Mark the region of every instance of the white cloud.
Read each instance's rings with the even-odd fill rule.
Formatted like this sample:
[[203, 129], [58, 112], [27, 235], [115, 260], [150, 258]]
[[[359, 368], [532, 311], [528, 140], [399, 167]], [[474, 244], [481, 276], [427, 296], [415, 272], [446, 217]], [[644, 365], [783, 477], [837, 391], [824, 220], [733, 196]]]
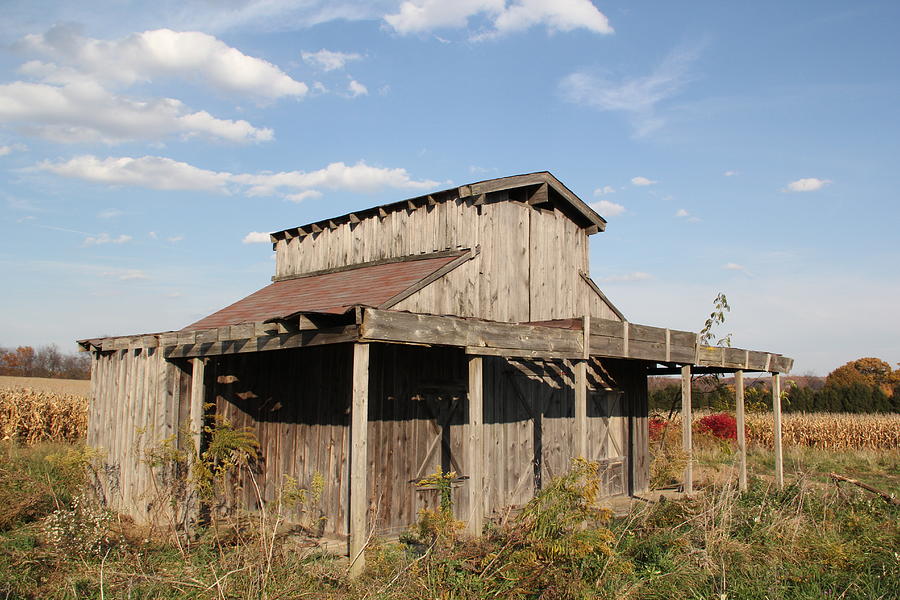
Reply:
[[722, 268], [726, 270], [742, 271], [746, 271], [746, 267], [736, 263], [730, 262], [725, 264]]
[[356, 97], [362, 95], [368, 95], [368, 90], [366, 86], [362, 84], [355, 80], [351, 79], [348, 85], [348, 92], [351, 97]]
[[627, 211], [624, 206], [607, 200], [602, 200], [590, 204], [590, 207], [605, 217], [614, 217], [622, 214]]
[[205, 111], [190, 113], [181, 101], [169, 98], [140, 101], [113, 94], [97, 84], [88, 82], [75, 83], [59, 86], [18, 81], [0, 86], [0, 122], [16, 124], [30, 133], [59, 142], [99, 141], [113, 143], [137, 139], [160, 139], [168, 135], [179, 134], [187, 136], [201, 135], [237, 142], [255, 142], [272, 140], [272, 129], [258, 128], [243, 120], [235, 121], [215, 118]]
[[101, 234], [86, 237], [83, 243], [84, 246], [91, 246], [109, 244], [121, 244], [129, 242], [132, 238], [131, 236], [123, 234], [116, 237], [112, 237], [107, 233], [101, 233]]
[[611, 186], [608, 185], [595, 189], [593, 193], [594, 196], [600, 196], [615, 193], [616, 190]]
[[729, 177], [736, 176], [738, 173], [738, 171], [732, 170], [728, 170], [723, 173], [724, 176]]
[[97, 215], [97, 218], [104, 219], [109, 219], [118, 217], [123, 215], [124, 213], [123, 211], [115, 208], [111, 208], [100, 211]]
[[329, 71], [341, 69], [349, 62], [361, 59], [361, 55], [357, 53], [347, 53], [336, 51], [331, 51], [326, 49], [322, 49], [316, 52], [308, 52], [304, 51], [301, 55], [304, 62], [325, 71]]
[[680, 218], [684, 217], [688, 217], [690, 213], [685, 209], [681, 208], [683, 209], [678, 209], [675, 214], [675, 216]]
[[113, 157], [101, 159], [91, 155], [82, 155], [60, 163], [45, 161], [38, 164], [35, 168], [66, 177], [113, 185], [123, 185], [162, 190], [177, 190], [225, 192], [231, 175], [202, 169], [164, 157], [145, 156], [140, 158], [122, 157]]
[[786, 186], [785, 191], [798, 192], [806, 192], [819, 190], [828, 184], [832, 183], [831, 180], [814, 178], [802, 178], [791, 182]]
[[633, 272], [621, 275], [615, 275], [603, 278], [601, 278], [601, 281], [608, 282], [627, 282], [640, 281], [652, 279], [652, 275], [648, 273], [639, 271]]
[[176, 236], [171, 236], [167, 238], [166, 237], [166, 241], [173, 244], [181, 241], [185, 238], [184, 237], [183, 235], [174, 235]]
[[690, 79], [689, 70], [699, 53], [697, 48], [682, 48], [672, 52], [647, 76], [630, 76], [615, 80], [606, 76], [586, 71], [576, 71], [561, 79], [559, 89], [564, 99], [570, 102], [587, 106], [603, 111], [623, 112], [628, 116], [638, 137], [646, 136], [664, 125], [666, 120], [658, 114], [658, 105], [680, 92]]
[[270, 243], [271, 241], [269, 233], [253, 231], [251, 231], [243, 238], [242, 242], [243, 244], [264, 243]]
[[315, 171], [304, 171], [245, 173], [218, 172], [204, 169], [165, 157], [147, 156], [138, 158], [126, 157], [111, 157], [103, 159], [90, 155], [82, 155], [63, 162], [45, 161], [36, 165], [35, 169], [54, 173], [61, 176], [110, 185], [122, 185], [164, 190], [205, 191], [219, 193], [243, 193], [249, 196], [281, 195], [295, 201], [322, 195], [315, 187], [365, 192], [388, 188], [422, 190], [437, 187], [439, 182], [432, 180], [414, 180], [404, 168], [384, 168], [371, 166], [361, 161], [353, 165], [337, 162]]
[[148, 232], [148, 238], [155, 240], [158, 239], [158, 235], [157, 232], [153, 231]]
[[22, 67], [23, 72], [52, 83], [68, 83], [85, 79], [128, 85], [153, 81], [166, 77], [177, 78], [191, 83], [202, 82], [222, 91], [272, 99], [288, 96], [303, 97], [308, 91], [306, 84], [293, 79], [276, 66], [264, 60], [246, 55], [211, 35], [196, 31], [181, 32], [164, 29], [135, 33], [122, 39], [110, 41], [83, 37], [73, 28], [58, 25], [46, 33], [27, 35], [18, 46], [26, 51], [40, 55], [54, 62], [31, 61]]
[[313, 199], [317, 198], [322, 197], [322, 193], [316, 190], [306, 190], [293, 194], [287, 194], [285, 198], [293, 202], [298, 203], [308, 199]]
[[560, 31], [564, 32], [582, 28], [597, 33], [608, 34], [614, 32], [607, 19], [589, 0], [492, 0], [457, 0], [450, 2], [443, 0], [406, 0], [400, 6], [398, 13], [385, 15], [384, 20], [398, 33], [405, 34], [445, 28], [466, 28], [471, 17], [482, 16], [490, 20], [492, 29], [474, 37], [481, 38], [522, 31], [541, 24], [553, 32]]
[[648, 186], [653, 185], [657, 183], [657, 181], [651, 180], [645, 177], [641, 176], [636, 176], [631, 179], [631, 183], [636, 186]]

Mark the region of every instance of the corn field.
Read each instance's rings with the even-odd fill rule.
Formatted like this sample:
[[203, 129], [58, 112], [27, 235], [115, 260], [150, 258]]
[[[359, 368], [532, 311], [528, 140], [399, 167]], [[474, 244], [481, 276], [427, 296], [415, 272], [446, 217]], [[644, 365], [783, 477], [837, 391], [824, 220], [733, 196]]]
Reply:
[[[782, 414], [783, 445], [788, 446], [800, 446], [831, 450], [858, 449], [900, 449], [900, 415], [896, 414], [803, 413]], [[746, 417], [748, 441], [770, 447], [774, 444], [774, 429], [773, 416], [769, 413], [752, 413]]]
[[43, 441], [76, 441], [86, 436], [88, 400], [85, 396], [71, 394], [62, 394], [33, 390], [29, 388], [0, 389], [0, 439], [12, 440], [29, 445]]

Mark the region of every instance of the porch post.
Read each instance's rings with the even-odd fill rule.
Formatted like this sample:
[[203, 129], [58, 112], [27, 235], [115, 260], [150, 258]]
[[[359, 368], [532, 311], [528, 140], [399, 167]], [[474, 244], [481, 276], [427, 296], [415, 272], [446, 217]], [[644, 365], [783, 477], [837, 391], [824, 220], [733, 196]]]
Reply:
[[781, 397], [780, 373], [772, 373], [772, 391], [774, 422], [774, 436], [775, 470], [776, 482], [780, 490], [784, 488], [784, 483], [782, 441]]
[[194, 449], [198, 458], [202, 447], [201, 446], [203, 424], [205, 397], [205, 388], [204, 384], [205, 376], [205, 359], [200, 357], [192, 359], [191, 395], [190, 414], [190, 426]]
[[481, 536], [484, 517], [484, 497], [485, 489], [484, 484], [483, 393], [483, 360], [481, 356], [468, 356], [468, 401], [469, 411], [468, 436], [466, 442], [466, 460], [469, 473], [468, 490], [468, 500], [470, 513], [466, 532], [473, 536]]
[[689, 494], [693, 493], [692, 419], [691, 394], [691, 365], [683, 365], [681, 370], [682, 372], [682, 425], [683, 449], [687, 457], [684, 473], [684, 493]]
[[354, 343], [353, 351], [352, 386], [350, 437], [349, 525], [349, 544], [350, 576], [355, 577], [362, 573], [365, 567], [365, 548], [367, 535], [367, 441], [369, 381], [369, 362], [370, 348], [368, 344]]
[[734, 375], [735, 379], [736, 421], [739, 468], [739, 489], [744, 492], [747, 488], [747, 468], [746, 445], [744, 403], [744, 374], [742, 370], [737, 370]]
[[582, 458], [588, 459], [587, 395], [587, 364], [590, 357], [590, 316], [586, 314], [583, 318], [583, 345], [582, 360], [575, 362], [575, 409], [576, 441], [576, 455]]

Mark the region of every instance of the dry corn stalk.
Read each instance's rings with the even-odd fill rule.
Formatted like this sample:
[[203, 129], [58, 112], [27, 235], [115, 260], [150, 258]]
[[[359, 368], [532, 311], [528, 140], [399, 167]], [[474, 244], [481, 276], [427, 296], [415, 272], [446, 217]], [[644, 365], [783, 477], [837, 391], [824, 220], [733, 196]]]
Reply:
[[12, 389], [0, 389], [0, 439], [17, 441], [24, 444], [32, 444], [42, 441], [74, 441], [85, 438], [87, 424], [88, 399], [84, 396], [37, 391], [27, 388], [16, 388]]

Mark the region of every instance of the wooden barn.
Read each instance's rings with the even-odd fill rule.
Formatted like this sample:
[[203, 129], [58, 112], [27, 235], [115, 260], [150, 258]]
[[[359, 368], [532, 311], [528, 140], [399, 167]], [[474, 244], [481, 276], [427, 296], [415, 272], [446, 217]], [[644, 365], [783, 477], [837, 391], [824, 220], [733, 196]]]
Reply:
[[774, 353], [700, 346], [696, 333], [630, 323], [589, 277], [588, 237], [604, 230], [606, 221], [551, 174], [543, 172], [479, 182], [272, 233], [277, 265], [270, 285], [178, 331], [79, 341], [94, 356], [88, 444], [104, 450], [101, 487], [110, 507], [145, 522], [162, 509], [152, 493], [157, 484], [145, 451], [166, 438], [183, 447], [204, 443], [201, 426], [218, 415], [255, 432], [262, 452], [249, 481], [236, 481], [227, 502], [253, 507], [275, 499], [288, 476], [309, 487], [314, 476], [324, 483], [319, 502], [325, 537], [344, 541], [351, 556], [358, 557], [370, 532], [393, 535], [416, 521], [418, 510], [435, 502], [435, 495], [415, 483], [435, 471], [456, 471], [453, 510], [473, 533], [508, 507], [522, 505], [578, 456], [601, 462], [605, 495], [637, 495], [647, 491], [649, 474], [647, 376], [659, 373], [789, 371], [792, 360]]

